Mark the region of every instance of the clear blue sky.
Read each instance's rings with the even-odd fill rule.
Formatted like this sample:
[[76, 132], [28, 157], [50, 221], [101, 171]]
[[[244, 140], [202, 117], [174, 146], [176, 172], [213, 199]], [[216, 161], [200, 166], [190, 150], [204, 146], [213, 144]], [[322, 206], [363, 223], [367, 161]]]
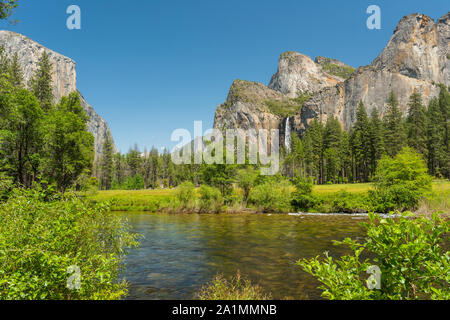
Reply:
[[[174, 129], [185, 128], [193, 132], [193, 120], [203, 120], [205, 129], [212, 127], [215, 107], [225, 101], [230, 86], [235, 78], [268, 83], [276, 69], [279, 56], [283, 51], [294, 50], [314, 57], [320, 55], [338, 59], [355, 67], [368, 64], [377, 56], [389, 39], [398, 21], [405, 15], [416, 12], [425, 13], [436, 20], [449, 10], [449, 0], [366, 1], [362, 0], [349, 1], [253, 0], [126, 0], [19, 0], [19, 7], [12, 18], [21, 20], [16, 27], [1, 21], [1, 28], [21, 33], [44, 45], [77, 61], [78, 87], [88, 101], [110, 125], [118, 148], [124, 153], [136, 143], [141, 147], [173, 147], [169, 137]], [[66, 27], [66, 8], [72, 4], [79, 5], [82, 11], [82, 30], [69, 31]], [[382, 13], [382, 30], [371, 30], [366, 29], [366, 8], [372, 4], [380, 6]]]

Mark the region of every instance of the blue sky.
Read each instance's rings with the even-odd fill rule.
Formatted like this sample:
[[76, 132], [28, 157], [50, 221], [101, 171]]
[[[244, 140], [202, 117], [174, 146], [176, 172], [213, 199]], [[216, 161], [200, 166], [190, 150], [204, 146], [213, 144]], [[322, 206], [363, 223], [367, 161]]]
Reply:
[[[350, 1], [250, 0], [126, 0], [19, 0], [19, 7], [12, 18], [20, 20], [16, 27], [1, 21], [1, 28], [21, 33], [44, 45], [77, 61], [78, 87], [88, 101], [110, 125], [119, 150], [125, 152], [136, 143], [142, 150], [145, 146], [172, 147], [169, 136], [176, 128], [185, 128], [193, 132], [194, 120], [203, 120], [204, 129], [212, 128], [215, 108], [225, 100], [230, 86], [235, 78], [267, 83], [276, 69], [279, 56], [284, 51], [293, 50], [315, 57], [319, 55], [335, 58], [355, 67], [368, 64], [378, 55], [386, 44], [399, 20], [405, 15], [416, 12], [424, 13], [437, 20], [449, 10], [448, 0], [369, 1], [361, 0]], [[69, 31], [66, 27], [66, 8], [72, 4], [78, 5], [82, 12], [82, 29]], [[366, 8], [372, 4], [380, 6], [382, 15], [382, 30], [368, 30]]]

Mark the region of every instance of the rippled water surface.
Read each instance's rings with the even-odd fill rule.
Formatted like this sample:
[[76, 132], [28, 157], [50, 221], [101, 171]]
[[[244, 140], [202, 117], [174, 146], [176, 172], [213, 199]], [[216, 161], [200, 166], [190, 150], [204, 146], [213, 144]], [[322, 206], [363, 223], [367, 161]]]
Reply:
[[323, 216], [253, 215], [176, 215], [137, 213], [123, 213], [135, 230], [144, 236], [140, 241], [140, 247], [131, 251], [126, 260], [126, 268], [122, 275], [130, 284], [129, 299], [193, 299], [201, 287], [219, 273], [229, 276], [235, 275], [238, 270], [243, 274], [272, 294], [274, 299], [316, 299], [320, 297], [320, 291], [316, 289], [318, 283], [311, 277], [294, 264], [299, 258], [309, 258], [327, 251], [334, 257], [346, 253], [343, 249], [332, 244], [332, 240], [341, 240], [347, 237], [357, 238], [363, 235], [360, 223], [364, 217], [338, 216]]

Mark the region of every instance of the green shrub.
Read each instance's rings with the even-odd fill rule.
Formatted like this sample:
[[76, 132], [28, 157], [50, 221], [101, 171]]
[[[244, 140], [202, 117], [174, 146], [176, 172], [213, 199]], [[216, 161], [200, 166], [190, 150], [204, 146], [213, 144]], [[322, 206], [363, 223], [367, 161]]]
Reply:
[[251, 280], [243, 279], [238, 271], [237, 275], [229, 280], [225, 279], [222, 275], [218, 275], [210, 284], [202, 288], [197, 297], [201, 300], [269, 300], [271, 299], [270, 295], [266, 295], [260, 286], [252, 285]]
[[245, 197], [245, 192], [243, 189], [237, 188], [233, 188], [233, 189], [230, 195], [229, 195], [225, 198], [225, 202], [226, 204], [234, 209], [238, 209], [238, 210], [246, 207], [245, 204], [246, 203], [244, 199]]
[[[448, 300], [450, 296], [449, 282], [450, 278], [450, 253], [444, 249], [448, 246], [449, 221], [436, 214], [430, 219], [423, 217], [414, 217], [409, 213], [402, 213], [397, 218], [383, 219], [376, 215], [369, 213], [370, 223], [363, 223], [367, 234], [365, 241], [360, 243], [349, 238], [335, 244], [348, 246], [354, 253], [335, 260], [326, 253], [324, 261], [317, 257], [309, 260], [305, 259], [297, 262], [303, 269], [317, 278], [322, 284], [319, 288], [323, 290], [323, 297], [329, 299], [343, 300], [368, 299], [398, 300], [409, 299], [443, 299]], [[380, 288], [372, 290], [368, 288], [368, 269], [372, 266], [377, 266], [380, 271]], [[362, 255], [372, 258], [361, 259]]]
[[175, 198], [180, 209], [194, 209], [195, 207], [196, 198], [195, 187], [193, 183], [191, 182], [185, 182], [181, 184], [180, 184], [176, 190], [175, 193]]
[[257, 186], [251, 190], [250, 195], [250, 202], [256, 206], [260, 210], [264, 212], [287, 212], [291, 210], [292, 192], [292, 185], [287, 181], [284, 180], [279, 182], [272, 181], [267, 181], [262, 184]]
[[210, 212], [219, 213], [224, 203], [223, 198], [219, 189], [211, 187], [206, 185], [202, 185], [198, 190], [199, 194], [199, 208], [200, 212]]
[[373, 206], [376, 212], [388, 212], [394, 210], [412, 210], [416, 209], [421, 199], [427, 193], [431, 191], [432, 185], [432, 177], [428, 175], [428, 170], [424, 161], [418, 153], [412, 149], [408, 148], [404, 148], [398, 155], [392, 158], [386, 156], [380, 160], [376, 172], [374, 183], [375, 187], [375, 191], [370, 191], [370, 195], [373, 200]]
[[293, 194], [293, 198], [292, 203], [293, 207], [297, 210], [302, 210], [306, 211], [312, 208], [317, 204], [317, 200], [312, 194], [313, 187], [313, 183], [311, 179], [297, 178], [295, 182], [296, 191]]
[[[127, 226], [120, 217], [110, 213], [106, 206], [87, 204], [68, 192], [58, 201], [45, 201], [46, 195], [41, 189], [34, 190], [14, 190], [8, 201], [0, 206], [0, 300], [51, 300], [68, 299], [72, 300], [87, 299], [119, 299], [127, 293], [126, 282], [117, 283], [117, 279], [121, 268], [121, 262], [126, 252], [127, 247], [136, 245], [135, 236], [129, 232]], [[74, 284], [69, 277], [75, 274], [68, 273], [73, 265], [81, 271], [80, 288], [68, 289], [68, 283]]]
[[354, 194], [344, 191], [346, 190], [342, 190], [334, 195], [334, 199], [331, 202], [332, 211], [336, 213], [356, 213], [367, 212], [370, 206], [368, 203], [369, 202], [368, 198], [366, 194]]

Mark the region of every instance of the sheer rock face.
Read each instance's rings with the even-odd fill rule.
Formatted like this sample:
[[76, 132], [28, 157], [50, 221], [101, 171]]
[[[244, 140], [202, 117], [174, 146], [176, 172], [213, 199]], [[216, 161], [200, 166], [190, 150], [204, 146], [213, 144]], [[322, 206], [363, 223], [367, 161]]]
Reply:
[[448, 14], [443, 17], [435, 24], [431, 18], [420, 14], [413, 14], [402, 19], [385, 49], [374, 61], [370, 66], [360, 68], [344, 82], [339, 84], [334, 88], [328, 88], [321, 91], [305, 103], [303, 108], [296, 116], [297, 128], [301, 132], [305, 130], [312, 119], [316, 117], [325, 122], [328, 117], [336, 116], [347, 130], [356, 122], [356, 111], [359, 101], [363, 101], [369, 113], [375, 107], [383, 117], [386, 110], [387, 100], [392, 89], [398, 97], [400, 109], [407, 115], [409, 97], [416, 88], [422, 95], [423, 101], [427, 106], [431, 99], [439, 94], [439, 83], [450, 85], [449, 45], [450, 31]]
[[449, 52], [450, 34], [450, 12], [435, 23], [430, 17], [420, 14], [414, 14], [404, 17], [399, 23], [392, 37], [383, 52], [376, 58], [372, 64], [374, 68], [404, 75], [412, 78], [431, 81], [438, 83], [450, 83], [450, 60], [446, 57]]
[[214, 123], [214, 128], [219, 130], [234, 129], [241, 129], [245, 130], [254, 129], [278, 129], [282, 118], [270, 112], [265, 102], [269, 100], [272, 101], [282, 101], [289, 100], [284, 95], [267, 87], [260, 83], [240, 80], [235, 80], [232, 85], [226, 102], [218, 107], [216, 111]]
[[[310, 57], [293, 51], [289, 51], [282, 54], [279, 60], [278, 70], [273, 76], [268, 87], [286, 95], [291, 98], [295, 98], [306, 93], [314, 93], [324, 88], [334, 86], [345, 79], [327, 73], [323, 70], [321, 64], [314, 62]], [[338, 61], [336, 60], [328, 60], [331, 61]], [[340, 64], [344, 65], [341, 61]]]
[[398, 73], [394, 73], [382, 70], [376, 70], [371, 67], [360, 67], [349, 79], [333, 88], [328, 88], [318, 93], [311, 99], [305, 102], [303, 109], [295, 116], [297, 123], [296, 129], [299, 133], [303, 133], [308, 127], [310, 122], [316, 117], [321, 121], [325, 123], [329, 117], [336, 117], [345, 129], [349, 130], [356, 121], [356, 110], [360, 100], [364, 102], [369, 114], [375, 107], [379, 113], [383, 117], [387, 107], [387, 102], [392, 88], [398, 97], [399, 103], [399, 107], [403, 114], [407, 114], [409, 98], [416, 88], [422, 95], [423, 101], [427, 106], [432, 97], [438, 96], [439, 92], [439, 87], [427, 81], [410, 78]]
[[[450, 85], [450, 12], [436, 22], [422, 14], [413, 14], [401, 19], [384, 51], [368, 66], [359, 68], [346, 79], [327, 73], [325, 66], [331, 64], [346, 68], [346, 65], [339, 61], [317, 56], [315, 62], [306, 56], [295, 52], [287, 52], [281, 55], [277, 73], [273, 76], [268, 88], [258, 83], [258, 90], [251, 90], [253, 95], [261, 94], [261, 101], [271, 98], [281, 100], [298, 97], [305, 93], [312, 94], [312, 98], [305, 102], [295, 116], [290, 118], [292, 128], [301, 135], [308, 127], [310, 122], [316, 117], [325, 122], [330, 117], [335, 116], [346, 130], [350, 129], [356, 120], [356, 110], [360, 101], [364, 102], [369, 113], [376, 108], [382, 116], [386, 113], [387, 101], [391, 91], [395, 92], [399, 101], [399, 106], [403, 113], [407, 114], [409, 98], [416, 88], [422, 95], [423, 101], [427, 106], [431, 99], [439, 94], [439, 84]], [[261, 128], [270, 129], [278, 125], [283, 132], [285, 120], [265, 109], [261, 110], [247, 99], [234, 99], [233, 86], [227, 101], [217, 109], [215, 120], [215, 128]]]
[[[39, 60], [43, 52], [47, 53], [53, 66], [53, 72], [52, 76], [54, 85], [53, 92], [56, 103], [64, 96], [66, 96], [73, 92], [77, 91], [76, 82], [76, 63], [71, 59], [53, 51], [22, 35], [10, 31], [0, 30], [0, 46], [4, 47], [7, 53], [11, 58], [16, 51], [24, 73], [25, 85], [30, 81], [38, 67]], [[85, 111], [89, 117], [88, 130], [95, 136], [95, 150], [97, 155], [101, 154], [103, 142], [108, 134], [111, 134], [108, 124], [97, 114], [92, 106], [88, 104], [80, 92], [81, 103]]]

